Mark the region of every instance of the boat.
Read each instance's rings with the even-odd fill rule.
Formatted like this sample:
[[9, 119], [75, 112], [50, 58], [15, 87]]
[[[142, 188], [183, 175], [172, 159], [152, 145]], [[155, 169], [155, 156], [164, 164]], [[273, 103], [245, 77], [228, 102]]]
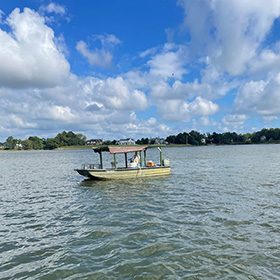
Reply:
[[[170, 174], [170, 170], [171, 168], [170, 163], [168, 158], [163, 160], [162, 153], [162, 145], [152, 146], [110, 146], [106, 145], [92, 148], [94, 152], [99, 154], [100, 158], [100, 164], [83, 164], [80, 169], [75, 169], [79, 174], [89, 178], [98, 180], [119, 179], [124, 179], [144, 177], [152, 177], [165, 176]], [[147, 161], [147, 149], [152, 147], [159, 149], [160, 153], [160, 157], [159, 164], [156, 164], [152, 161]], [[103, 160], [102, 153], [104, 152], [108, 152], [114, 156], [114, 160], [111, 164], [111, 168], [103, 168]], [[117, 167], [117, 154], [124, 154], [124, 158], [125, 166], [121, 167]], [[128, 160], [128, 153], [134, 153], [134, 156]]]

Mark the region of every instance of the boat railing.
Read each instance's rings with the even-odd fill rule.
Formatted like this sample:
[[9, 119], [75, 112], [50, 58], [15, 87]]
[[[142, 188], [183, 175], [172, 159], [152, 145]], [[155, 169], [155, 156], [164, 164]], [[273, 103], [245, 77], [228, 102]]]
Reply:
[[100, 169], [100, 164], [82, 164], [81, 169], [86, 169], [84, 170], [89, 169]]

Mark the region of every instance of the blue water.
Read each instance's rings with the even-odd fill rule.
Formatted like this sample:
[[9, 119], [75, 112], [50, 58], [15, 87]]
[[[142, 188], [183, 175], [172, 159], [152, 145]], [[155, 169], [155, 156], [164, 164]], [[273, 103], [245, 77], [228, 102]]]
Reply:
[[[83, 163], [93, 163], [99, 159], [91, 150], [26, 151], [0, 151], [0, 279], [280, 279], [280, 174], [279, 170], [280, 154], [280, 145], [249, 146], [168, 148], [164, 149], [164, 157], [170, 159], [172, 167], [171, 175], [165, 178], [119, 181], [84, 181], [82, 176], [73, 171]], [[158, 156], [157, 151], [152, 149], [151, 157], [155, 162]], [[110, 157], [104, 158], [110, 163]], [[118, 163], [123, 160], [119, 156]]]

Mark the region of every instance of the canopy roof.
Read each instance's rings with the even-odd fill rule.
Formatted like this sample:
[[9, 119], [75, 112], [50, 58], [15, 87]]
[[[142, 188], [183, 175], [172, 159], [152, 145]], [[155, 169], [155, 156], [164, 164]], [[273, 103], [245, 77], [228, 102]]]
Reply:
[[149, 147], [145, 146], [122, 146], [118, 147], [114, 146], [99, 146], [101, 147], [93, 148], [94, 152], [100, 152], [107, 151], [111, 153], [112, 154], [127, 153], [134, 152], [138, 152], [146, 150]]

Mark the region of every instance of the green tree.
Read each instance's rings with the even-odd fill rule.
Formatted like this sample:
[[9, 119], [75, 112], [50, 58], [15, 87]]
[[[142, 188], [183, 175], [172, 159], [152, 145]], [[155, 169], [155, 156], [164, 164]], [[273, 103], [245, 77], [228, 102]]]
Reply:
[[59, 146], [59, 145], [56, 140], [57, 139], [51, 138], [47, 138], [49, 139], [45, 139], [44, 142], [44, 149], [48, 150], [52, 150], [58, 148]]
[[44, 148], [43, 141], [43, 140], [36, 136], [32, 136], [34, 137], [29, 137], [28, 140], [31, 141], [32, 145], [32, 149], [39, 150]]
[[184, 132], [185, 133], [179, 133], [175, 138], [175, 143], [178, 144], [187, 144], [188, 138], [188, 133]]
[[6, 145], [5, 143], [6, 149], [15, 149], [16, 145], [18, 142], [18, 140], [13, 138], [14, 137], [10, 136], [6, 139]]
[[138, 144], [149, 144], [149, 139], [147, 138], [141, 138], [139, 141], [139, 139], [135, 142]]
[[27, 140], [22, 141], [22, 143], [21, 143], [24, 150], [29, 150], [33, 149], [32, 141], [27, 139]]
[[204, 137], [203, 135], [196, 131], [192, 130], [189, 134], [189, 141], [188, 139], [189, 144], [194, 145], [200, 145], [202, 144], [202, 140]]
[[176, 136], [175, 135], [171, 135], [167, 137], [166, 140], [168, 143], [174, 144], [175, 142]]
[[214, 131], [212, 135], [213, 141], [213, 143], [218, 145], [221, 144], [222, 144], [222, 135], [215, 132]]
[[81, 134], [76, 135], [74, 132], [70, 131], [69, 132], [63, 131], [62, 133], [56, 134], [58, 135], [54, 138], [60, 147], [63, 146], [81, 145], [85, 145], [86, 141], [86, 136], [85, 136]]
[[77, 134], [76, 136], [78, 140], [78, 145], [85, 145], [87, 140], [87, 137], [85, 135], [81, 134]]

